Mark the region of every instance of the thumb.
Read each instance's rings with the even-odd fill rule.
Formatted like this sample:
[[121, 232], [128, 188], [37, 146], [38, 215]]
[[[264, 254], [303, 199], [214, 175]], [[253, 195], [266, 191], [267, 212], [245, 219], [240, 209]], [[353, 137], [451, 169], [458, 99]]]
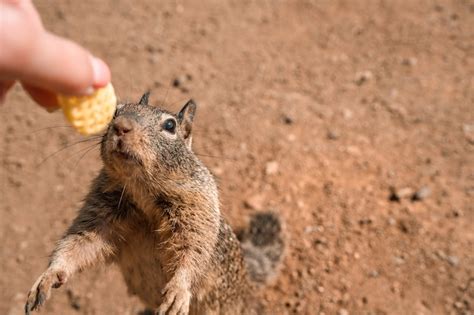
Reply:
[[95, 88], [104, 87], [110, 80], [111, 74], [107, 65], [101, 60], [93, 56], [86, 50], [72, 41], [62, 38], [50, 33], [44, 32], [33, 47], [33, 52], [28, 66], [22, 68], [21, 73], [18, 74], [19, 78], [23, 83], [43, 89], [62, 94], [81, 95], [91, 94]]

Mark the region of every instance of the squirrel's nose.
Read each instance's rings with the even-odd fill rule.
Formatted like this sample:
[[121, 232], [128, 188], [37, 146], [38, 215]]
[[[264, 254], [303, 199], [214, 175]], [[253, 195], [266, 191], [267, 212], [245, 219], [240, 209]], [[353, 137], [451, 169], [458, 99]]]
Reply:
[[121, 116], [122, 117], [117, 117], [114, 121], [113, 126], [114, 132], [115, 130], [116, 135], [121, 136], [134, 130], [134, 122], [129, 118]]

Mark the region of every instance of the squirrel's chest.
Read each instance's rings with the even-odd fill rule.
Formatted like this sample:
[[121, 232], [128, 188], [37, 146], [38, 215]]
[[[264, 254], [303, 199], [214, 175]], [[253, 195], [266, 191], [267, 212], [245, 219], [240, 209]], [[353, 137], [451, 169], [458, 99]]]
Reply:
[[148, 306], [155, 307], [161, 303], [161, 290], [170, 278], [166, 271], [163, 267], [166, 263], [160, 253], [160, 240], [156, 233], [149, 229], [133, 229], [126, 233], [117, 256], [117, 263], [120, 268], [130, 293], [139, 296]]

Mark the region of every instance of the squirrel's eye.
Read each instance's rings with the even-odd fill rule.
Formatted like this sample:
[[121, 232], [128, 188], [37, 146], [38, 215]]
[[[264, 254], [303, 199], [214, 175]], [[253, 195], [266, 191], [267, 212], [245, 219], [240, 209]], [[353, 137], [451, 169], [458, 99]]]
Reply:
[[163, 124], [163, 129], [171, 133], [173, 133], [175, 132], [176, 124], [175, 120], [173, 119], [167, 119]]

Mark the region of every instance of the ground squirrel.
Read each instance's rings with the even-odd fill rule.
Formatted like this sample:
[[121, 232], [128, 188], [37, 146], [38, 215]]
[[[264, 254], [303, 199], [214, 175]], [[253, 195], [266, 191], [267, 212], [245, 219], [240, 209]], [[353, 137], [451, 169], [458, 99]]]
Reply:
[[191, 99], [177, 115], [148, 104], [149, 93], [145, 93], [138, 103], [120, 104], [103, 138], [100, 154], [105, 165], [94, 181], [82, 207], [71, 225], [52, 253], [48, 268], [38, 279], [29, 292], [25, 308], [26, 314], [41, 307], [49, 296], [51, 289], [61, 286], [76, 272], [101, 262], [118, 264], [130, 293], [138, 295], [148, 308], [155, 310], [157, 314], [252, 314], [252, 303], [249, 302], [259, 284], [264, 283], [277, 268], [282, 256], [283, 246], [280, 221], [276, 215], [271, 213], [259, 213], [252, 218], [248, 228], [240, 232], [238, 238], [220, 214], [218, 192], [213, 176], [192, 151], [192, 124], [196, 108], [195, 104]]

